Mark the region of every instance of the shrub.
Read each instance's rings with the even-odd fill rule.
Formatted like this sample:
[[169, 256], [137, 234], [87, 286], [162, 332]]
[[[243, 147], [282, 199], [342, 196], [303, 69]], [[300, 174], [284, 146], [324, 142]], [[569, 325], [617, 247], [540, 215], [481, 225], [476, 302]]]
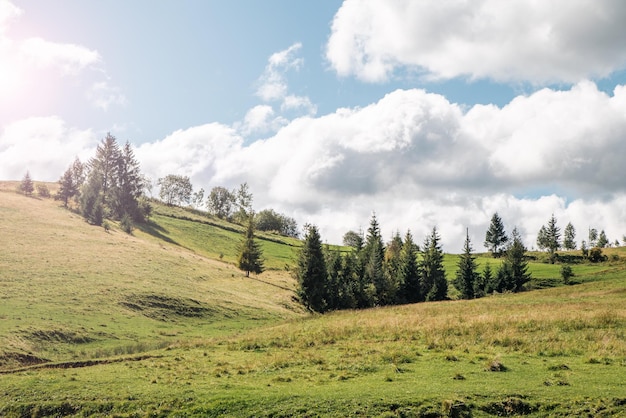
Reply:
[[564, 264], [561, 268], [561, 276], [565, 284], [569, 284], [570, 282], [570, 278], [574, 276], [571, 266]]
[[43, 198], [48, 198], [51, 196], [50, 191], [47, 185], [43, 184], [38, 184], [36, 187], [38, 195]]
[[131, 234], [134, 228], [134, 226], [131, 218], [128, 214], [124, 214], [121, 219], [120, 222], [120, 226], [122, 230], [128, 234]]
[[602, 249], [598, 247], [595, 247], [591, 249], [590, 248], [588, 257], [591, 262], [599, 262], [606, 261], [606, 256], [603, 255], [602, 250]]

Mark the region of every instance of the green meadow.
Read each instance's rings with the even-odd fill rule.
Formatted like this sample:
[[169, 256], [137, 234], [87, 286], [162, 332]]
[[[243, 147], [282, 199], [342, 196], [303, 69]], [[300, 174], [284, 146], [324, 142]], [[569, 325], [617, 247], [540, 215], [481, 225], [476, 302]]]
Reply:
[[[591, 264], [572, 258], [573, 285], [562, 285], [559, 264], [546, 264], [544, 254], [531, 253], [532, 291], [516, 294], [498, 294], [471, 301], [448, 301], [314, 315], [304, 311], [295, 298], [296, 284], [291, 276], [300, 241], [270, 234], [260, 235], [267, 271], [247, 279], [235, 266], [241, 228], [186, 209], [156, 205], [150, 222], [135, 229], [132, 235], [125, 234], [114, 224], [110, 231], [89, 225], [53, 200], [15, 194], [16, 184], [0, 182], [0, 417], [84, 416], [115, 417], [297, 416], [472, 417], [509, 416], [619, 416], [626, 412], [626, 248], [607, 249], [608, 262]], [[445, 265], [449, 280], [453, 279], [458, 257], [446, 254]], [[500, 260], [478, 253], [478, 264], [496, 269]]]

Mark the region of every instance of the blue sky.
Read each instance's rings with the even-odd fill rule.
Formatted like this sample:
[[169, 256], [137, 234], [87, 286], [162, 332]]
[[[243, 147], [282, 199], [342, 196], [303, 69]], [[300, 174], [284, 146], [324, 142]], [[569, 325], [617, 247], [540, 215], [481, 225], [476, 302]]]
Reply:
[[581, 231], [593, 226], [620, 240], [626, 232], [625, 192], [620, 155], [626, 155], [626, 86], [625, 6], [615, 1], [503, 2], [488, 0], [466, 3], [393, 0], [297, 2], [283, 0], [255, 1], [96, 1], [60, 0], [53, 2], [0, 0], [0, 178], [19, 179], [28, 168], [36, 179], [55, 181], [76, 155], [86, 160], [106, 131], [134, 145], [143, 169], [154, 181], [167, 174], [190, 175], [195, 187], [235, 186], [244, 181], [251, 184], [257, 210], [270, 207], [295, 217], [299, 223], [316, 222], [327, 240], [337, 242], [348, 229], [366, 228], [371, 213], [375, 210], [387, 235], [410, 228], [417, 238], [437, 224], [450, 251], [460, 246], [467, 226], [479, 250], [492, 212], [498, 210], [510, 229], [517, 225], [532, 248], [537, 230], [554, 212], [563, 225], [571, 221]]

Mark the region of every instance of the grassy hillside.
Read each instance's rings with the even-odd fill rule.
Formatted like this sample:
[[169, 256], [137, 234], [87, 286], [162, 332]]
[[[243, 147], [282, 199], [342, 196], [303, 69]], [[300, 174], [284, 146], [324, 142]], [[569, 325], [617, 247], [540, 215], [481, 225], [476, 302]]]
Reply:
[[[309, 316], [292, 300], [294, 283], [284, 265], [291, 265], [299, 242], [268, 235], [261, 240], [270, 270], [249, 280], [233, 266], [239, 236], [236, 226], [189, 211], [162, 206], [156, 207], [152, 222], [130, 235], [87, 225], [80, 217], [60, 207], [58, 202], [15, 195], [14, 184], [0, 183], [0, 375], [0, 416], [271, 416], [499, 416], [516, 414], [534, 416], [614, 416], [626, 409], [626, 393], [623, 376], [626, 369], [626, 282], [623, 262], [573, 265], [579, 284], [516, 294], [490, 296], [479, 300], [431, 303]], [[530, 266], [538, 280], [558, 281], [560, 266], [535, 261]], [[458, 257], [446, 254], [446, 270], [452, 279]], [[480, 255], [477, 262], [497, 266], [498, 260]], [[624, 259], [623, 249], [611, 249]]]
[[[208, 258], [203, 252], [192, 252], [168, 239], [157, 238], [139, 230], [130, 236], [114, 228], [108, 233], [102, 228], [90, 226], [79, 216], [60, 207], [58, 202], [25, 197], [14, 193], [12, 184], [4, 184], [0, 189], [0, 219], [3, 247], [0, 253], [0, 353], [0, 368], [48, 360], [55, 361], [99, 357], [110, 354], [142, 351], [147, 348], [167, 345], [182, 339], [200, 338], [227, 330], [227, 332], [301, 314], [301, 309], [292, 301], [293, 282], [286, 271], [269, 271], [255, 278], [246, 279], [233, 265]], [[154, 227], [166, 235], [169, 227], [155, 223]]]

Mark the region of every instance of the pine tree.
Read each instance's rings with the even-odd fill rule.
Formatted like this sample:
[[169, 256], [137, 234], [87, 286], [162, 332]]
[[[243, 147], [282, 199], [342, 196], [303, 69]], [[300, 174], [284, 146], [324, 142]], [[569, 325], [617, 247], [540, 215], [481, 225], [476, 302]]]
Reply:
[[566, 225], [566, 226], [564, 230], [563, 243], [563, 247], [567, 250], [575, 250], [576, 248], [576, 244], [575, 240], [576, 232], [574, 227], [571, 223], [571, 222]]
[[436, 227], [434, 227], [430, 236], [425, 240], [422, 258], [422, 294], [424, 294], [427, 301], [443, 300], [447, 298], [448, 285], [443, 266], [443, 253], [439, 243], [440, 237], [437, 231]]
[[545, 248], [550, 252], [550, 260], [553, 265], [556, 260], [556, 251], [561, 248], [561, 235], [560, 228], [556, 226], [557, 221], [553, 213], [545, 230], [545, 244], [544, 242]]
[[413, 240], [412, 235], [409, 230], [405, 236], [400, 255], [400, 266], [399, 270], [400, 276], [400, 287], [401, 285], [400, 298], [402, 302], [413, 303], [423, 301], [424, 297], [420, 288], [420, 267], [417, 259], [418, 248]]
[[142, 193], [143, 187], [143, 180], [140, 171], [139, 164], [135, 157], [130, 143], [126, 142], [119, 154], [117, 161], [116, 178], [116, 184], [112, 186], [112, 190], [111, 209], [115, 218], [120, 219], [127, 215], [132, 221], [139, 221], [143, 218], [139, 210], [139, 205], [138, 200]]
[[525, 257], [526, 248], [523, 243], [520, 235], [516, 228], [513, 229], [511, 242], [507, 249], [505, 262], [504, 264], [510, 267], [510, 273], [507, 279], [506, 290], [511, 290], [514, 292], [522, 291], [524, 284], [531, 280], [531, 276], [528, 272], [528, 264]]
[[489, 229], [486, 232], [484, 246], [490, 251], [494, 257], [499, 257], [501, 254], [503, 249], [508, 241], [508, 238], [505, 232], [503, 223], [500, 217], [497, 212], [492, 216]]
[[364, 249], [365, 262], [364, 277], [364, 284], [367, 289], [368, 287], [374, 291], [374, 296], [370, 290], [366, 292], [369, 299], [373, 295], [373, 300], [370, 300], [371, 306], [384, 300], [385, 282], [383, 265], [384, 255], [384, 247], [377, 218], [374, 213], [371, 219]]
[[64, 206], [68, 208], [68, 203], [71, 198], [75, 196], [78, 192], [78, 188], [74, 181], [74, 177], [73, 172], [70, 166], [64, 173], [58, 182], [59, 184], [59, 188], [57, 193], [55, 199], [63, 201]]
[[463, 299], [473, 299], [475, 296], [475, 285], [479, 276], [475, 259], [472, 253], [472, 249], [468, 230], [466, 230], [466, 238], [463, 252], [460, 257], [458, 262], [455, 282], [454, 283], [455, 287], [459, 290]]
[[98, 173], [94, 171], [89, 177], [87, 183], [83, 186], [80, 197], [80, 209], [83, 216], [90, 224], [99, 226], [102, 225], [104, 214], [103, 201], [101, 191], [102, 188], [101, 179]]
[[474, 288], [474, 294], [477, 299], [486, 295], [488, 287], [493, 280], [493, 275], [490, 264], [487, 262], [484, 268], [483, 273], [478, 275]]
[[105, 205], [109, 205], [110, 195], [110, 190], [116, 185], [120, 155], [120, 150], [116, 138], [109, 133], [106, 136], [97, 147], [96, 152], [96, 156], [89, 161], [88, 165], [90, 169], [90, 175], [96, 173], [100, 176], [102, 199]]
[[238, 268], [246, 272], [246, 277], [249, 277], [249, 273], [261, 274], [264, 270], [262, 255], [262, 251], [259, 244], [254, 240], [254, 225], [253, 216], [250, 216], [248, 222], [244, 238], [241, 244], [238, 260]]
[[34, 190], [34, 184], [31, 178], [29, 171], [26, 171], [26, 172], [19, 186], [19, 191], [28, 196], [32, 195], [32, 194]]
[[396, 233], [391, 241], [386, 247], [384, 257], [384, 282], [382, 294], [379, 297], [379, 303], [382, 305], [387, 305], [396, 304], [400, 287], [400, 259], [403, 243], [399, 233]]
[[298, 262], [295, 271], [295, 277], [299, 285], [298, 294], [303, 304], [309, 309], [316, 312], [324, 312], [327, 307], [326, 303], [327, 281], [327, 270], [320, 235], [316, 226], [312, 225], [305, 225], [305, 233], [304, 242], [298, 257]]

